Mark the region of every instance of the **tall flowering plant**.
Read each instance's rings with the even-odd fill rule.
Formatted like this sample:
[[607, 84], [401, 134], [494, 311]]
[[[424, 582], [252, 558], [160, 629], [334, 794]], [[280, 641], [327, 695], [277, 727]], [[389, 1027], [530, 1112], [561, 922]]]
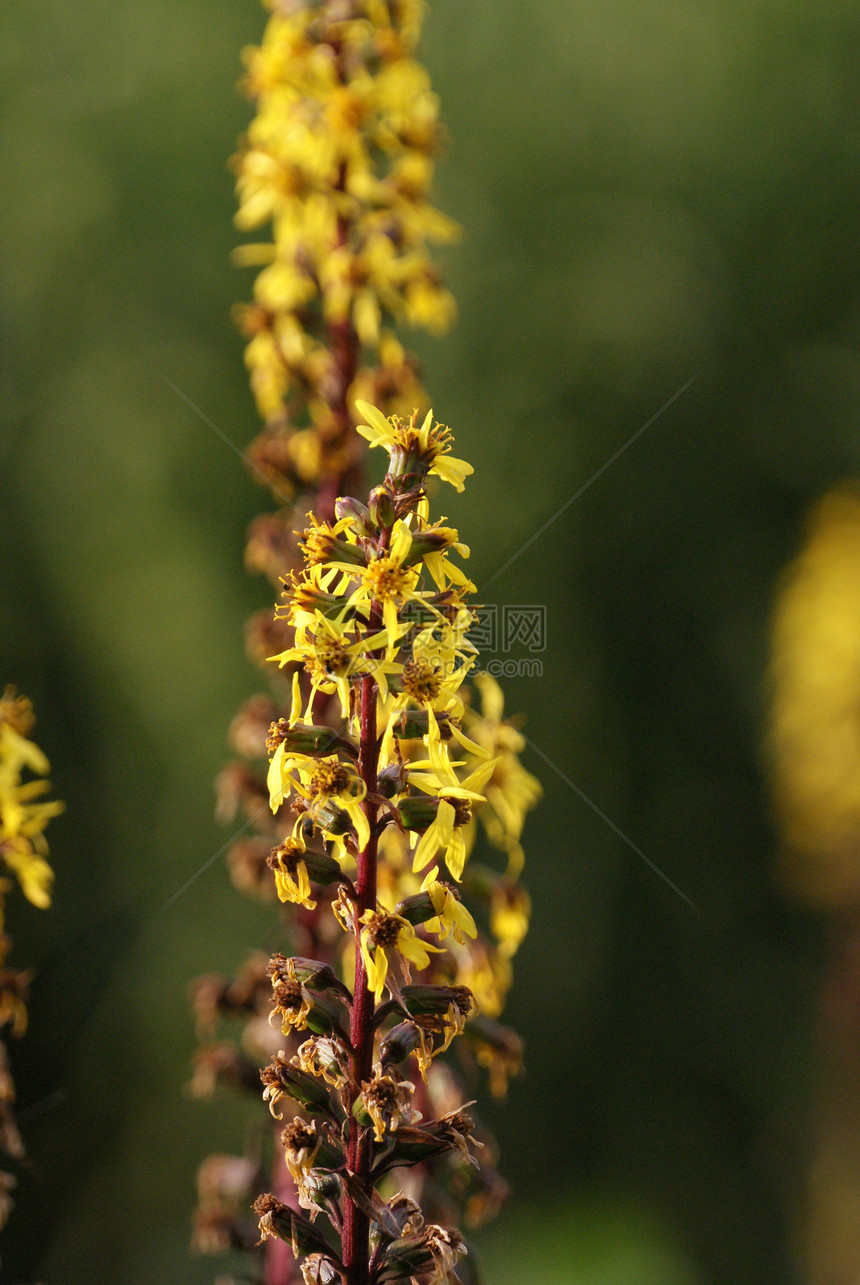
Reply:
[[[8, 958], [13, 944], [6, 932], [6, 901], [16, 882], [30, 903], [42, 909], [49, 907], [54, 876], [46, 857], [47, 847], [44, 832], [49, 820], [64, 810], [63, 802], [46, 798], [50, 788], [48, 759], [31, 738], [35, 718], [30, 700], [17, 694], [15, 688], [9, 685], [0, 697], [0, 1030], [9, 1029], [14, 1036], [21, 1036], [27, 1028], [27, 999], [32, 973], [9, 965]], [[6, 1043], [0, 1037], [0, 1151], [5, 1167], [0, 1171], [0, 1228], [6, 1221], [12, 1207], [16, 1176], [4, 1169], [9, 1160], [19, 1165], [27, 1157], [13, 1109], [16, 1095]]]
[[[242, 261], [262, 264], [253, 303], [239, 309], [253, 389], [267, 424], [248, 456], [287, 507], [252, 524], [248, 564], [267, 573], [283, 590], [274, 617], [262, 613], [250, 625], [250, 650], [274, 672], [273, 694], [250, 700], [233, 722], [232, 741], [245, 758], [222, 773], [219, 796], [226, 816], [241, 808], [258, 833], [235, 843], [229, 857], [234, 880], [245, 892], [286, 905], [282, 951], [253, 957], [235, 978], [200, 978], [192, 992], [203, 1042], [192, 1087], [206, 1095], [220, 1082], [261, 1091], [277, 1124], [271, 1164], [254, 1144], [242, 1157], [212, 1156], [200, 1167], [197, 1247], [257, 1251], [265, 1284], [478, 1280], [461, 1233], [494, 1215], [505, 1193], [491, 1138], [468, 1109], [455, 1066], [471, 1079], [485, 1066], [497, 1094], [520, 1065], [520, 1043], [498, 1020], [511, 979], [511, 960], [527, 928], [529, 902], [520, 884], [522, 828], [540, 788], [519, 763], [523, 737], [503, 715], [502, 691], [478, 669], [467, 545], [429, 507], [435, 479], [462, 491], [472, 467], [451, 455], [451, 433], [432, 418], [411, 359], [390, 328], [397, 320], [442, 329], [454, 310], [425, 249], [456, 230], [426, 202], [438, 132], [436, 99], [412, 53], [423, 7], [415, 2], [282, 3], [274, 7], [262, 47], [246, 54], [247, 80], [259, 110], [238, 156], [241, 227], [271, 220], [272, 240], [241, 251]], [[358, 500], [362, 438], [389, 454], [386, 476]], [[468, 860], [480, 828], [501, 861]], [[222, 1037], [221, 1025], [239, 1018], [246, 1024], [240, 1042]], [[255, 1194], [256, 1226], [242, 1212]], [[302, 1112], [286, 1123], [285, 1102]]]

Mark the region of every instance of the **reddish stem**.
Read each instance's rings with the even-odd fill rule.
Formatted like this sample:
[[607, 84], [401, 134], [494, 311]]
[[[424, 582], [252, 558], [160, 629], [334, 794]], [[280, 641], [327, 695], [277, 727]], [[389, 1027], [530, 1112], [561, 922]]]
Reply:
[[[350, 494], [357, 480], [356, 458], [350, 439], [354, 428], [348, 405], [348, 393], [357, 371], [359, 351], [358, 340], [351, 320], [348, 315], [344, 320], [328, 324], [328, 346], [333, 358], [334, 370], [334, 385], [328, 398], [333, 420], [337, 430], [337, 442], [347, 461], [341, 473], [322, 479], [318, 492], [317, 505], [320, 514], [325, 520], [333, 518], [335, 502], [340, 495]], [[337, 223], [337, 247], [342, 247], [348, 243], [350, 226], [348, 220], [339, 217]], [[335, 190], [342, 190], [345, 185], [345, 173], [343, 167]]]
[[[338, 438], [346, 459], [350, 458], [349, 441], [353, 426], [348, 407], [348, 392], [357, 371], [359, 347], [352, 321], [348, 318], [342, 322], [328, 324], [328, 344], [334, 360], [335, 376], [330, 401], [331, 412], [338, 429]], [[332, 473], [321, 481], [316, 506], [319, 516], [326, 521], [334, 519], [336, 498], [353, 490], [357, 477], [357, 465], [352, 459], [341, 473]], [[266, 1242], [264, 1285], [286, 1285], [294, 1278], [295, 1264], [290, 1245], [276, 1236]], [[351, 1285], [365, 1285], [368, 1274], [368, 1220], [347, 1201], [344, 1213], [344, 1253], [348, 1244], [363, 1245], [363, 1274], [348, 1278]], [[362, 997], [354, 1006], [351, 1039], [354, 1048], [358, 1049], [355, 1032], [356, 1014], [370, 1004], [369, 1016], [361, 1018], [370, 1033], [367, 1067], [356, 1082], [369, 1078], [372, 1065], [373, 1039], [373, 997], [367, 988], [363, 962], [359, 957], [356, 970], [356, 992]], [[280, 1152], [280, 1127], [275, 1128], [274, 1190], [283, 1202], [295, 1206], [295, 1190]], [[363, 860], [372, 870], [372, 891], [368, 905], [375, 909], [376, 891], [376, 840], [374, 836], [359, 864], [358, 896], [362, 897], [361, 872]], [[370, 791], [375, 790], [376, 776], [375, 684], [369, 679], [363, 681], [373, 687], [372, 712], [374, 759], [371, 772], [366, 776], [363, 758], [359, 758], [359, 769]], [[350, 227], [346, 220], [338, 219], [338, 245], [346, 244]], [[366, 1157], [361, 1158], [362, 1172], [369, 1181], [370, 1150], [368, 1137]], [[362, 744], [364, 744], [364, 717], [365, 693], [362, 685]], [[368, 811], [371, 827], [375, 820], [376, 808]], [[354, 1167], [351, 1152], [350, 1167], [356, 1174], [360, 1170]], [[356, 1075], [363, 1064], [355, 1060]], [[310, 953], [315, 957], [319, 952], [312, 948]]]
[[[364, 911], [376, 909], [377, 858], [376, 805], [365, 801], [364, 808], [371, 831], [371, 837], [359, 857], [356, 889], [355, 996], [351, 1016], [350, 1038], [354, 1051], [352, 1057], [352, 1079], [355, 1097], [362, 1082], [370, 1079], [373, 1065], [375, 1003], [373, 994], [368, 987], [364, 961], [360, 948], [360, 917]], [[367, 1285], [369, 1270], [369, 1222], [365, 1213], [347, 1199], [344, 1212], [343, 1251], [347, 1285]], [[378, 763], [377, 718], [376, 714], [377, 688], [373, 676], [365, 676], [361, 682], [359, 771], [369, 793], [375, 791]], [[347, 1166], [370, 1195], [371, 1143], [370, 1131], [359, 1126], [353, 1117], [350, 1122]]]

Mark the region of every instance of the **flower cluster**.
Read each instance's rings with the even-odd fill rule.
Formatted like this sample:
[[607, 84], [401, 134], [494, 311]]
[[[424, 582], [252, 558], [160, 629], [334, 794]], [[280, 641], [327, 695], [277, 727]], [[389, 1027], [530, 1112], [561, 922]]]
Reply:
[[[254, 954], [233, 978], [203, 976], [191, 990], [201, 1040], [191, 1090], [204, 1097], [220, 1086], [261, 1092], [275, 1120], [274, 1155], [210, 1156], [199, 1170], [194, 1244], [205, 1253], [258, 1247], [264, 1284], [453, 1280], [466, 1246], [454, 1226], [476, 1227], [495, 1215], [505, 1194], [491, 1137], [464, 1106], [458, 1076], [487, 1071], [492, 1092], [501, 1095], [522, 1061], [519, 1038], [498, 1022], [511, 981], [511, 961], [527, 928], [530, 902], [520, 884], [522, 827], [541, 790], [519, 761], [524, 739], [504, 714], [501, 690], [489, 676], [476, 673], [466, 547], [444, 519], [431, 521], [425, 482], [430, 475], [461, 490], [472, 468], [452, 455], [450, 433], [430, 416], [415, 364], [393, 333], [397, 323], [444, 329], [454, 310], [426, 248], [457, 232], [426, 200], [440, 135], [436, 99], [412, 53], [420, 30], [422, 0], [265, 0], [272, 13], [261, 47], [247, 51], [245, 83], [258, 111], [236, 158], [241, 229], [272, 225], [269, 240], [237, 251], [238, 262], [259, 267], [253, 302], [237, 309], [253, 390], [266, 427], [247, 453], [253, 469], [289, 507], [256, 518], [249, 534], [245, 563], [284, 591], [277, 613], [259, 612], [248, 625], [248, 653], [268, 669], [272, 693], [248, 699], [231, 724], [231, 743], [240, 757], [218, 777], [219, 816], [246, 822], [227, 854], [232, 880], [245, 894], [283, 905], [281, 948], [269, 958]], [[362, 437], [389, 454], [387, 478], [362, 503], [357, 498]], [[482, 863], [472, 854], [480, 832], [499, 856]], [[285, 1100], [303, 1114], [284, 1119]]]
[[[434, 946], [415, 937], [413, 922], [442, 941], [451, 937], [457, 963], [455, 981], [481, 993], [484, 1010], [497, 1017], [509, 979], [507, 964], [528, 924], [528, 901], [512, 880], [480, 869], [470, 887], [488, 898], [495, 949], [482, 940], [457, 891], [480, 817], [493, 843], [509, 853], [515, 874], [522, 860], [519, 840], [527, 810], [538, 800], [538, 785], [519, 763], [520, 734], [502, 719], [500, 688], [486, 675], [479, 675], [486, 713], [477, 714], [464, 683], [477, 658], [468, 630], [477, 617], [467, 602], [474, 589], [459, 562], [470, 552], [453, 528], [431, 521], [423, 482], [434, 473], [460, 490], [472, 467], [450, 455], [449, 431], [427, 417], [390, 418], [361, 401], [359, 432], [389, 452], [390, 464], [384, 484], [374, 489], [366, 506], [351, 498], [339, 500], [334, 524], [312, 521], [302, 537], [307, 566], [290, 580], [280, 612], [294, 629], [294, 644], [273, 659], [292, 668], [292, 712], [271, 728], [268, 788], [274, 813], [291, 798], [296, 815], [287, 851], [275, 857], [279, 896], [311, 908], [311, 873], [323, 854], [306, 852], [305, 835], [318, 834], [348, 870], [371, 837], [368, 815], [379, 804], [383, 813], [374, 836], [387, 860], [379, 878], [390, 905], [364, 911], [359, 937], [366, 970], [379, 999], [389, 975], [389, 956], [426, 968]], [[379, 733], [375, 780], [369, 792], [350, 733], [358, 738], [362, 714], [361, 684], [372, 679], [378, 704], [373, 714]], [[336, 696], [343, 728], [338, 734], [312, 720], [321, 694]], [[395, 902], [408, 908], [412, 922], [393, 912]]]
[[[468, 633], [477, 616], [469, 601], [475, 590], [460, 564], [469, 552], [455, 529], [431, 520], [425, 480], [435, 474], [460, 489], [472, 468], [452, 455], [450, 433], [429, 415], [401, 420], [360, 401], [360, 432], [389, 453], [388, 473], [364, 503], [343, 497], [333, 523], [312, 522], [303, 534], [305, 568], [287, 583], [282, 610], [294, 631], [294, 645], [272, 658], [292, 670], [292, 711], [270, 727], [269, 800], [275, 817], [291, 817], [288, 836], [269, 855], [279, 897], [310, 911], [325, 894], [344, 935], [339, 979], [331, 965], [276, 954], [268, 963], [270, 1018], [283, 1035], [309, 1034], [291, 1059], [281, 1050], [263, 1071], [266, 1097], [274, 1114], [284, 1097], [305, 1109], [284, 1132], [285, 1161], [307, 1219], [269, 1193], [256, 1202], [262, 1237], [290, 1241], [307, 1280], [359, 1281], [354, 1268], [372, 1236], [374, 1281], [408, 1280], [430, 1272], [438, 1282], [458, 1280], [453, 1268], [466, 1244], [437, 1221], [427, 1226], [404, 1171], [436, 1163], [435, 1182], [465, 1196], [466, 1218], [475, 1224], [496, 1210], [503, 1189], [491, 1166], [478, 1171], [476, 1122], [465, 1109], [450, 1066], [436, 1063], [458, 1035], [474, 1033], [471, 1054], [491, 1067], [497, 1087], [517, 1064], [517, 1042], [494, 1023], [509, 981], [509, 962], [525, 930], [529, 904], [510, 871], [521, 863], [520, 838], [525, 812], [537, 799], [538, 787], [516, 760], [516, 740], [503, 736], [499, 690], [483, 684], [495, 718], [475, 714], [466, 681], [478, 658]], [[467, 865], [479, 818], [508, 859], [505, 871]], [[482, 903], [495, 942], [483, 935], [461, 896], [465, 887]], [[328, 727], [314, 720], [318, 702], [336, 699], [340, 725]], [[338, 1249], [312, 1225], [320, 1208], [340, 1240]], [[414, 1058], [415, 1079], [404, 1073]]]
[[[455, 306], [428, 254], [428, 244], [454, 239], [457, 226], [430, 205], [427, 198], [440, 138], [437, 101], [425, 70], [411, 55], [420, 31], [422, 6], [417, 0], [332, 0], [315, 4], [276, 4], [260, 46], [246, 50], [244, 87], [258, 109], [234, 161], [240, 205], [235, 222], [243, 232], [270, 225], [271, 239], [243, 246], [234, 253], [238, 264], [259, 267], [252, 303], [237, 308], [237, 320], [247, 339], [246, 359], [258, 408], [268, 427], [249, 452], [254, 463], [281, 491], [318, 484], [330, 473], [343, 474], [355, 460], [355, 443], [346, 412], [348, 385], [393, 409], [407, 409], [423, 399], [414, 366], [390, 328], [397, 321], [439, 332], [449, 325]], [[372, 358], [358, 371], [361, 353]]]
[[[10, 1027], [13, 1036], [23, 1035], [27, 1024], [26, 1000], [32, 974], [6, 964], [12, 943], [5, 930], [5, 902], [15, 882], [19, 884], [26, 898], [40, 909], [50, 906], [53, 873], [46, 859], [47, 845], [43, 834], [48, 821], [63, 810], [63, 802], [44, 798], [50, 789], [49, 764], [41, 749], [29, 738], [35, 720], [30, 700], [17, 695], [13, 687], [7, 687], [0, 698], [0, 856], [3, 865], [0, 874], [0, 1028]], [[15, 1091], [5, 1044], [0, 1039], [0, 1151], [18, 1163], [26, 1154], [13, 1114]], [[14, 1175], [0, 1171], [0, 1227], [5, 1221], [12, 1206], [11, 1192], [15, 1184]]]
[[[293, 644], [271, 657], [289, 676], [290, 709], [267, 727], [267, 795], [277, 840], [268, 852], [246, 853], [242, 865], [301, 916], [294, 928], [322, 958], [280, 954], [252, 960], [235, 982], [202, 978], [194, 995], [203, 1031], [213, 1034], [219, 1017], [245, 1017], [244, 1052], [220, 1041], [203, 1048], [194, 1081], [202, 1093], [218, 1082], [252, 1083], [254, 1058], [264, 1058], [264, 1096], [277, 1120], [287, 1098], [303, 1110], [279, 1139], [278, 1183], [255, 1204], [264, 1245], [290, 1243], [306, 1279], [352, 1282], [356, 1258], [374, 1241], [375, 1280], [406, 1280], [427, 1271], [454, 1282], [454, 1263], [466, 1246], [450, 1224], [478, 1225], [494, 1215], [504, 1195], [491, 1139], [467, 1110], [447, 1050], [464, 1033], [465, 1067], [485, 1066], [494, 1092], [502, 1093], [520, 1061], [519, 1040], [497, 1022], [511, 978], [510, 960], [526, 931], [530, 904], [517, 879], [522, 862], [521, 834], [527, 812], [539, 798], [539, 786], [518, 761], [522, 738], [503, 717], [501, 691], [487, 675], [471, 675], [479, 657], [468, 633], [480, 611], [470, 605], [475, 590], [462, 565], [470, 552], [455, 529], [431, 518], [426, 483], [434, 475], [461, 490], [472, 468], [451, 453], [451, 434], [430, 415], [399, 419], [361, 401], [359, 432], [389, 454], [389, 471], [364, 501], [339, 498], [332, 523], [311, 519], [301, 538], [305, 566], [287, 578], [279, 616], [288, 623]], [[205, 1248], [247, 1245], [249, 1230], [225, 1204], [221, 1188], [243, 1167], [238, 1158], [214, 1157], [203, 1167], [197, 1240]], [[492, 865], [471, 859], [480, 826], [503, 860]], [[396, 1214], [407, 1198], [414, 1207], [406, 1237]], [[340, 1249], [313, 1225], [322, 1208]], [[266, 1279], [290, 1280], [288, 1267]]]

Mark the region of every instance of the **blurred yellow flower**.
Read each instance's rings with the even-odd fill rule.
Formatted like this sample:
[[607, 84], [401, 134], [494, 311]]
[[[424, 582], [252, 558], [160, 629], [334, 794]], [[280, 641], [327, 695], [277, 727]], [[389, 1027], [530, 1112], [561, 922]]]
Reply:
[[[0, 852], [7, 867], [16, 874], [26, 898], [42, 909], [50, 905], [53, 873], [45, 858], [47, 847], [43, 832], [49, 820], [63, 811], [64, 805], [61, 801], [45, 801], [42, 796], [50, 790], [50, 783], [46, 778], [50, 769], [48, 760], [39, 748], [23, 734], [33, 725], [31, 702], [15, 695], [14, 687], [7, 687], [0, 703]], [[25, 780], [24, 773], [33, 774], [35, 779]]]
[[772, 707], [769, 742], [775, 810], [785, 843], [782, 869], [793, 892], [822, 907], [835, 907], [860, 896], [860, 489], [846, 485], [826, 495], [811, 512], [805, 545], [785, 576], [774, 613], [771, 663]]

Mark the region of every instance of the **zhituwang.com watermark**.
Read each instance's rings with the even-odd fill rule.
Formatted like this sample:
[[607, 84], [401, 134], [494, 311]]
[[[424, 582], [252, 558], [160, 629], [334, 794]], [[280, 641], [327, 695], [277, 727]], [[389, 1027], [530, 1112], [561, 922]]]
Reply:
[[[478, 653], [476, 672], [485, 672], [496, 678], [543, 677], [543, 662], [538, 657], [546, 648], [546, 607], [542, 604], [491, 604], [478, 605], [459, 641]], [[413, 619], [420, 627], [437, 624], [437, 616], [419, 603], [409, 603], [400, 620]]]
[[546, 606], [541, 604], [483, 604], [477, 611], [478, 618], [469, 629], [467, 637], [480, 651], [479, 667], [495, 678], [538, 677], [543, 676], [543, 661], [537, 657], [546, 648]]

